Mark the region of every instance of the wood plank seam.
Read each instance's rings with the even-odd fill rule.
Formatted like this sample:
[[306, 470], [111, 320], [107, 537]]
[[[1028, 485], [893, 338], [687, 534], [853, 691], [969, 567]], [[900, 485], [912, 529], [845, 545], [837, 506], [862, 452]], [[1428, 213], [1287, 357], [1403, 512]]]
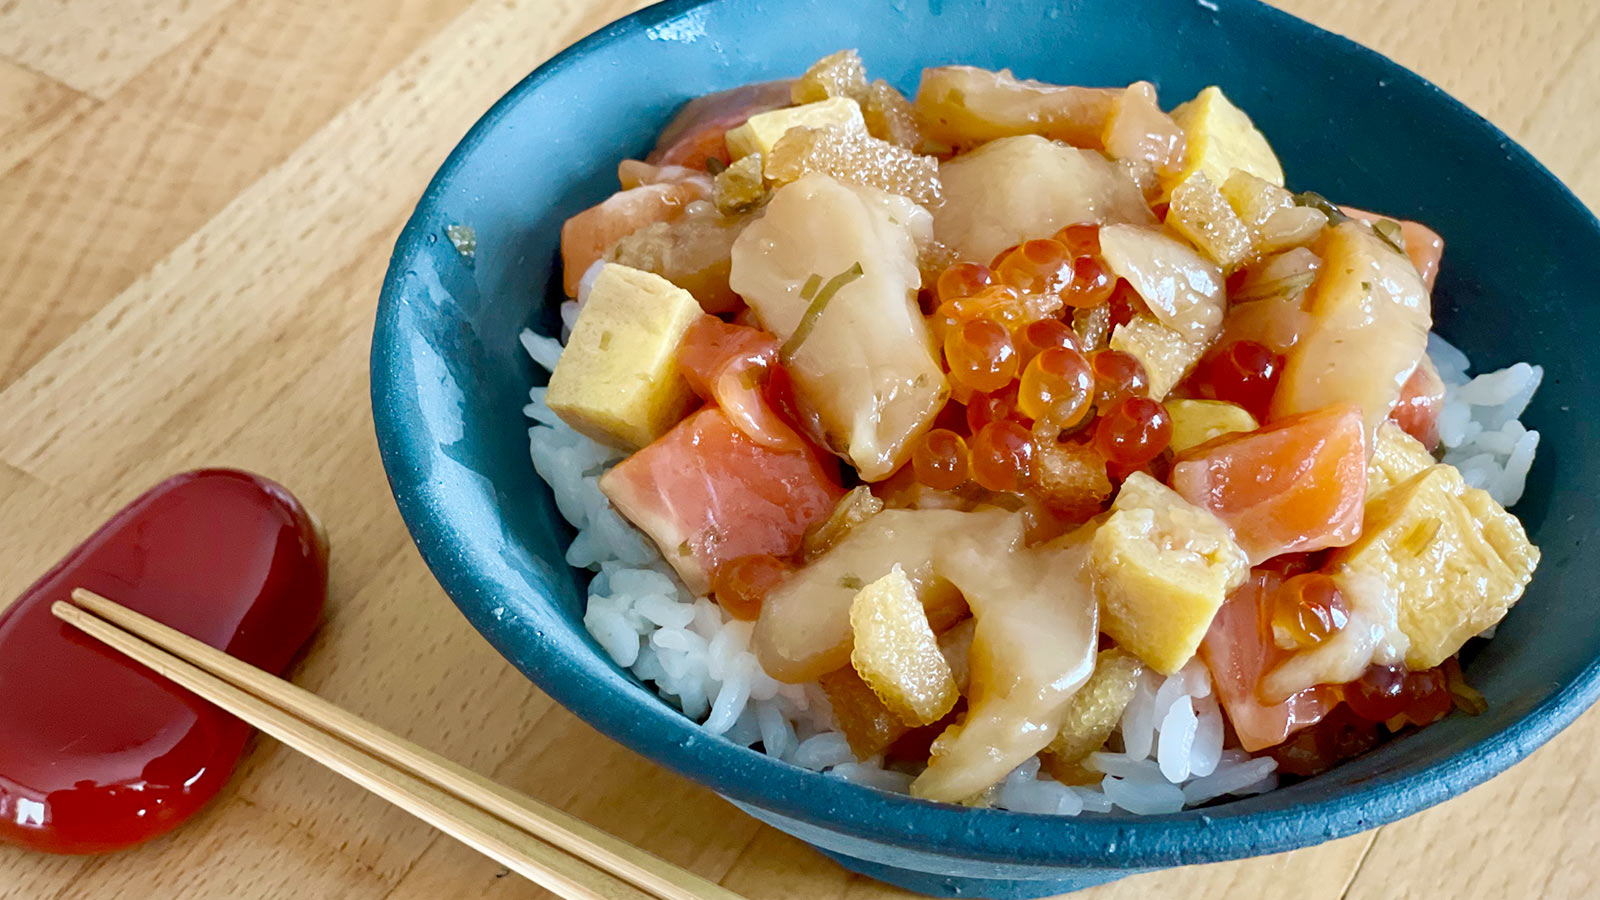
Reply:
[[[59, 80], [12, 59], [4, 59], [6, 64], [49, 84], [52, 91], [65, 95], [64, 110], [56, 113], [54, 118], [42, 125], [43, 135], [25, 133], [0, 145], [0, 177], [48, 151], [51, 146], [81, 120], [103, 104], [99, 99], [84, 93]], [[17, 153], [19, 147], [27, 148]]]
[[[155, 53], [141, 65], [121, 73], [118, 77], [103, 84], [90, 84], [87, 79], [83, 84], [75, 84], [56, 74], [46, 71], [38, 65], [22, 62], [14, 52], [4, 56], [7, 60], [26, 69], [67, 85], [80, 93], [101, 101], [110, 100], [122, 87], [155, 64], [168, 53], [185, 42], [187, 38], [204, 30], [239, 6], [245, 0], [227, 0], [209, 14], [194, 22], [188, 33]], [[190, 0], [185, 0], [183, 6], [189, 5]], [[0, 12], [9, 10], [0, 8]], [[102, 48], [103, 55], [107, 52]]]
[[1339, 900], [1346, 900], [1358, 877], [1371, 855], [1387, 826], [1382, 825], [1373, 830], [1366, 846], [1347, 877], [1339, 895]]
[[[430, 73], [443, 48], [458, 43], [493, 39], [488, 22], [518, 14], [514, 4], [510, 10], [499, 3], [475, 3], [431, 41], [421, 46], [316, 132], [290, 156], [268, 170], [196, 231], [127, 287], [115, 299], [44, 356], [21, 377], [0, 392], [0, 406], [12, 401], [37, 410], [46, 405], [43, 394], [49, 386], [46, 376], [32, 377], [35, 373], [61, 367], [72, 368], [71, 361], [80, 351], [79, 344], [107, 336], [115, 322], [131, 308], [150, 308], [154, 294], [188, 281], [197, 249], [216, 233], [217, 245], [232, 239], [248, 242], [254, 221], [274, 208], [301, 198], [314, 205], [336, 201], [307, 195], [333, 178], [344, 176], [347, 190], [373, 177], [372, 166], [330, 165], [330, 161], [347, 161], [350, 130], [368, 131], [398, 104], [422, 73]], [[25, 448], [12, 448], [2, 458], [49, 481], [39, 467], [48, 465], [53, 449], [75, 420], [54, 415], [38, 423]], [[350, 235], [359, 231], [362, 240], [377, 232], [369, 219], [349, 222]], [[123, 359], [128, 363], [151, 355], [152, 347], [134, 347]], [[397, 195], [390, 185], [369, 183], [369, 195]], [[472, 76], [474, 67], [469, 61], [457, 66], [457, 79]], [[113, 419], [125, 421], [131, 410], [110, 413]], [[122, 374], [127, 378], [130, 366], [123, 366]]]

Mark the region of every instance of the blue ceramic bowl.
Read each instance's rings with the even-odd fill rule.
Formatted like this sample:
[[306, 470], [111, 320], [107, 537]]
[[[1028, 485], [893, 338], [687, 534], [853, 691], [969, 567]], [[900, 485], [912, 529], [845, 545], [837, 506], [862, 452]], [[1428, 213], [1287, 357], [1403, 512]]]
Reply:
[[[1593, 577], [1576, 565], [1580, 544], [1597, 530], [1600, 463], [1595, 447], [1592, 336], [1600, 332], [1600, 224], [1555, 178], [1505, 135], [1430, 84], [1370, 51], [1251, 0], [1076, 0], [1004, 4], [970, 0], [785, 0], [674, 0], [610, 25], [541, 66], [479, 120], [436, 175], [397, 244], [381, 297], [372, 351], [372, 397], [379, 444], [397, 503], [425, 559], [458, 607], [495, 647], [549, 694], [619, 742], [721, 793], [757, 817], [812, 843], [851, 868], [922, 892], [946, 896], [1029, 897], [1065, 891], [1141, 870], [1289, 850], [1378, 826], [1454, 796], [1510, 766], [1575, 718], [1600, 692], [1600, 617], [1592, 612]], [[522, 408], [536, 375], [515, 338], [522, 327], [555, 328], [558, 228], [564, 219], [614, 190], [616, 161], [643, 155], [676, 107], [690, 97], [747, 82], [797, 74], [818, 57], [842, 47], [859, 47], [872, 73], [911, 90], [925, 65], [965, 62], [1055, 82], [1117, 85], [1150, 78], [1171, 104], [1215, 82], [1246, 109], [1275, 144], [1294, 189], [1315, 189], [1344, 202], [1425, 221], [1443, 233], [1449, 249], [1435, 298], [1437, 326], [1484, 370], [1526, 359], [1545, 365], [1546, 382], [1524, 419], [1544, 437], [1519, 513], [1545, 557], [1529, 592], [1492, 641], [1473, 649], [1466, 672], [1492, 704], [1486, 715], [1452, 717], [1302, 784], [1199, 811], [1145, 818], [1059, 818], [935, 805], [872, 791], [775, 761], [703, 732], [611, 663], [583, 629], [581, 581], [561, 560], [569, 534], [530, 465]], [[465, 262], [440, 235], [455, 222], [473, 225], [479, 237], [476, 264]]]

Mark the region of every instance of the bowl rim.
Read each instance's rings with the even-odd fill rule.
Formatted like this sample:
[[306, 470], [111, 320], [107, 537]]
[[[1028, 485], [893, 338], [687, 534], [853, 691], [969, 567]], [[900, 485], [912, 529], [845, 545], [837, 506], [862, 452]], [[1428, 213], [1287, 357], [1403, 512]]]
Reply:
[[[1040, 867], [1113, 867], [1129, 869], [1211, 862], [1291, 850], [1363, 831], [1411, 815], [1483, 783], [1530, 754], [1600, 698], [1600, 656], [1592, 660], [1578, 675], [1498, 733], [1410, 775], [1379, 774], [1335, 796], [1283, 808], [1229, 814], [1229, 805], [1164, 815], [1099, 818], [1056, 816], [939, 804], [872, 789], [781, 762], [711, 734], [644, 688], [628, 693], [625, 680], [608, 686], [594, 679], [549, 636], [506, 628], [491, 612], [503, 584], [473, 569], [469, 556], [453, 545], [444, 505], [435, 505], [416, 473], [427, 471], [408, 422], [401, 421], [391, 400], [409, 370], [397, 348], [401, 287], [409, 259], [426, 250], [429, 210], [481, 142], [523, 98], [588, 53], [701, 8], [738, 0], [665, 0], [607, 24], [549, 58], [504, 94], [471, 128], [436, 171], [399, 236], [382, 286], [371, 351], [371, 398], [380, 456], [400, 513], [427, 566], [466, 619], [541, 690], [613, 740], [733, 800], [864, 841], [969, 860]], [[1230, 13], [1262, 17], [1270, 27], [1286, 29], [1357, 57], [1449, 107], [1473, 128], [1469, 140], [1495, 140], [1505, 149], [1509, 162], [1547, 180], [1597, 235], [1600, 220], [1544, 165], [1497, 127], [1431, 82], [1377, 52], [1257, 0], [1232, 0]]]

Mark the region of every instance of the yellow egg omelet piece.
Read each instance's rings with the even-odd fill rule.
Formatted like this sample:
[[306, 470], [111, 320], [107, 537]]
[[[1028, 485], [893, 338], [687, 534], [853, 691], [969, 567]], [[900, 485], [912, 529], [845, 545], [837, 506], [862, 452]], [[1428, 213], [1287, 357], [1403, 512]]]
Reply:
[[692, 294], [655, 274], [616, 264], [605, 264], [581, 310], [569, 340], [550, 379], [546, 399], [549, 407], [574, 429], [594, 439], [626, 449], [636, 449], [652, 442], [685, 416], [695, 397], [678, 369], [674, 356], [685, 330], [704, 313]]
[[1382, 579], [1398, 598], [1398, 626], [1411, 642], [1404, 661], [1413, 672], [1435, 667], [1455, 653], [1469, 638], [1498, 623], [1522, 594], [1539, 560], [1539, 549], [1530, 543], [1520, 522], [1482, 490], [1468, 487], [1455, 467], [1439, 463], [1421, 471], [1367, 503], [1362, 536], [1354, 543], [1335, 552], [1329, 563], [1332, 571], [1373, 576]]
[[1223, 185], [1233, 170], [1244, 171], [1280, 187], [1285, 183], [1282, 167], [1266, 138], [1254, 125], [1246, 113], [1230, 101], [1218, 87], [1212, 86], [1204, 89], [1193, 99], [1175, 108], [1170, 115], [1185, 132], [1187, 146], [1185, 165], [1173, 176], [1163, 180], [1163, 186], [1168, 192], [1197, 173], [1203, 173], [1213, 185]]
[[1106, 519], [1093, 534], [1089, 566], [1100, 603], [1101, 630], [1156, 671], [1171, 675], [1191, 659], [1228, 593], [1242, 583], [1249, 572], [1248, 559], [1225, 524], [1209, 511], [1193, 506], [1172, 490], [1147, 474], [1136, 472], [1125, 481]]
[[1164, 401], [1172, 421], [1172, 434], [1170, 446], [1174, 453], [1179, 453], [1225, 434], [1254, 431], [1259, 425], [1248, 411], [1235, 404], [1222, 401], [1198, 399], [1173, 399]]
[[750, 117], [744, 124], [728, 131], [725, 140], [731, 156], [736, 160], [755, 153], [767, 156], [778, 141], [790, 128], [799, 127], [824, 129], [830, 126], [843, 126], [860, 130], [864, 134], [867, 127], [860, 106], [853, 100], [842, 96], [829, 99], [760, 113]]

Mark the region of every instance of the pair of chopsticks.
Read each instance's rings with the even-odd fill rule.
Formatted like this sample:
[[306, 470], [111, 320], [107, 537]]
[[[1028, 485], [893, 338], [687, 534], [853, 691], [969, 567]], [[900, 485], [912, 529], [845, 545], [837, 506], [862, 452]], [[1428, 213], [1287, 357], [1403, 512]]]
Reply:
[[651, 855], [568, 814], [498, 784], [352, 714], [303, 689], [95, 593], [80, 588], [71, 594], [75, 605], [57, 601], [51, 611], [62, 620], [556, 894], [569, 900], [742, 900], [739, 895]]

